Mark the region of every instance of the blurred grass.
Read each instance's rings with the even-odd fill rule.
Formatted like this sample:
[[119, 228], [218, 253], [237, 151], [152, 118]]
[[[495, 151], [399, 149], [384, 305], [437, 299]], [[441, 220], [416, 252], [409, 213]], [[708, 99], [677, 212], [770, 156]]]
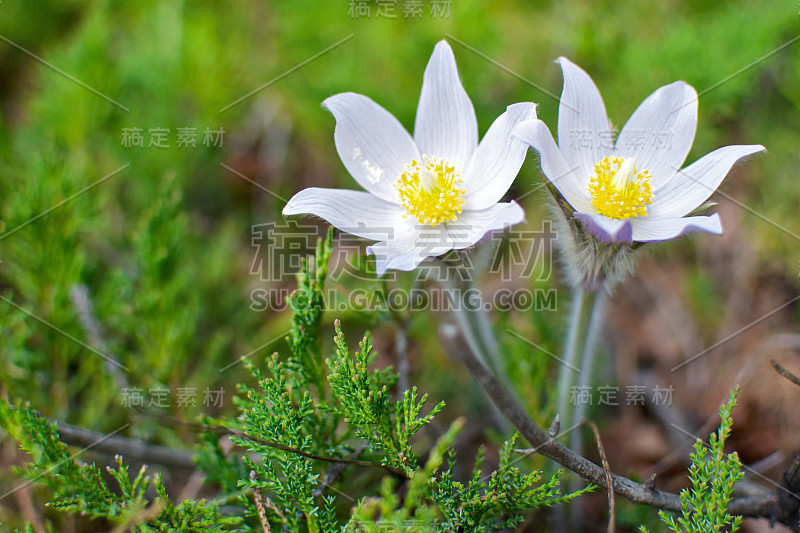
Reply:
[[[681, 78], [700, 90], [700, 124], [689, 162], [726, 143], [764, 144], [770, 151], [734, 171], [722, 188], [767, 218], [800, 234], [795, 209], [800, 203], [800, 189], [795, 185], [800, 131], [800, 42], [730, 77], [800, 33], [795, 2], [697, 0], [655, 3], [629, 1], [547, 2], [453, 0], [449, 18], [433, 18], [426, 0], [421, 20], [406, 20], [399, 1], [396, 20], [379, 19], [374, 1], [370, 18], [348, 17], [348, 2], [242, 0], [234, 5], [206, 0], [47, 2], [0, 3], [0, 34], [129, 109], [123, 110], [5, 42], [0, 42], [0, 222], [8, 232], [126, 164], [126, 169], [13, 234], [0, 237], [0, 294], [81, 340], [87, 338], [68, 291], [75, 284], [87, 285], [109, 349], [128, 368], [131, 387], [223, 387], [232, 395], [242, 369], [220, 374], [217, 370], [285, 330], [285, 317], [249, 310], [249, 290], [258, 283], [250, 274], [250, 225], [279, 220], [282, 204], [219, 166], [223, 161], [285, 199], [305, 185], [356, 187], [340, 163], [332, 141], [334, 120], [319, 104], [330, 95], [347, 90], [367, 95], [391, 111], [411, 131], [424, 67], [435, 43], [449, 33], [465, 87], [475, 103], [481, 134], [507, 105], [519, 101], [538, 101], [540, 117], [555, 129], [558, 101], [519, 78], [526, 78], [558, 96], [562, 77], [553, 59], [565, 54], [591, 74], [603, 94], [611, 119], [620, 126], [647, 95], [662, 85]], [[0, 392], [13, 400], [25, 399], [52, 416], [109, 432], [131, 419], [132, 413], [120, 407], [120, 386], [91, 352], [6, 304], [0, 302]], [[796, 239], [750, 213], [735, 237], [750, 241], [764, 263], [779, 264], [791, 278], [797, 265]], [[454, 373], [434, 344], [422, 345], [413, 371], [432, 393], [460, 411], [474, 399], [463, 388], [467, 378], [441, 379]], [[515, 344], [514, 374], [532, 376], [527, 386], [532, 410], [546, 410], [546, 373], [525, 345]], [[697, 272], [687, 258], [693, 306], [699, 315], [712, 314], [721, 283]], [[562, 325], [562, 312], [522, 318], [531, 339], [556, 350]], [[124, 127], [151, 128], [170, 128], [170, 148], [124, 148], [121, 142]], [[219, 110], [351, 34], [353, 38], [228, 110]], [[133, 434], [178, 445], [181, 439], [144, 420], [136, 422]], [[511, 193], [519, 196], [538, 184], [538, 171], [531, 155]], [[197, 148], [177, 148], [175, 134], [178, 127], [198, 128]], [[545, 216], [536, 193], [524, 201], [532, 228]], [[226, 130], [224, 147], [202, 146], [204, 128]], [[416, 320], [412, 328], [419, 338], [435, 334], [432, 321]], [[519, 75], [514, 77], [457, 42], [465, 43]], [[288, 138], [285, 155], [271, 149], [275, 134]], [[177, 409], [172, 414], [189, 418], [199, 411]]]

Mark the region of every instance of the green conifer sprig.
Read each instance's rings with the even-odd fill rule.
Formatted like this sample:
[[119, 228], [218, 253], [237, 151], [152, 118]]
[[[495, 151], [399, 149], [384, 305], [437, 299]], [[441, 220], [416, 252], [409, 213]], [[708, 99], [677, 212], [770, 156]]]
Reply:
[[487, 476], [482, 471], [484, 449], [478, 453], [471, 478], [465, 484], [455, 480], [453, 473], [454, 455], [449, 453], [449, 465], [430, 486], [431, 497], [442, 511], [444, 518], [441, 531], [492, 531], [517, 526], [526, 511], [563, 504], [593, 489], [591, 485], [574, 493], [562, 495], [559, 488], [562, 471], [558, 471], [543, 484], [541, 471], [524, 472], [515, 466], [512, 456], [518, 435], [514, 435], [500, 447], [498, 469]]
[[[111, 488], [96, 464], [81, 464], [78, 460], [79, 454], [70, 454], [67, 446], [60, 441], [56, 425], [27, 406], [14, 407], [5, 401], [0, 401], [0, 425], [19, 441], [21, 448], [31, 456], [32, 461], [20, 471], [28, 480], [46, 484], [53, 493], [49, 507], [65, 512], [97, 519], [104, 519], [113, 525], [141, 533], [187, 531], [228, 532], [237, 530], [238, 517], [224, 517], [215, 503], [204, 500], [186, 500], [175, 506], [168, 498], [160, 475], [148, 476], [144, 465], [132, 480], [122, 456], [116, 456], [116, 468], [108, 467], [107, 471], [117, 484]], [[145, 493], [152, 484], [155, 488], [157, 496], [151, 502]]]
[[[56, 426], [26, 407], [15, 408], [5, 403], [0, 411], [1, 424], [34, 458], [27, 475], [48, 485], [52, 493], [51, 506], [65, 512], [84, 514], [136, 532], [171, 531], [279, 531], [325, 533], [357, 530], [378, 531], [392, 523], [397, 531], [491, 531], [516, 524], [528, 510], [564, 503], [585, 491], [561, 496], [558, 488], [560, 472], [543, 483], [539, 472], [524, 472], [511, 461], [515, 439], [508, 440], [500, 451], [500, 469], [484, 477], [481, 454], [467, 483], [455, 480], [452, 444], [464, 421], [459, 418], [428, 452], [423, 465], [414, 450], [415, 437], [444, 407], [444, 401], [427, 410], [428, 396], [413, 388], [396, 392], [398, 374], [391, 368], [375, 368], [376, 357], [369, 334], [364, 336], [356, 351], [351, 351], [338, 320], [334, 324], [334, 345], [327, 349], [322, 341], [323, 290], [332, 244], [331, 232], [318, 245], [314, 258], [303, 263], [296, 290], [291, 297], [292, 328], [288, 338], [289, 354], [267, 357], [266, 366], [245, 362], [258, 385], [241, 385], [235, 402], [239, 413], [234, 419], [206, 422], [234, 430], [231, 439], [239, 448], [224, 451], [217, 433], [204, 434], [197, 463], [219, 487], [216, 501], [187, 500], [176, 506], [172, 504], [159, 477], [148, 477], [143, 469], [132, 479], [121, 457], [110, 473], [116, 485], [112, 491], [95, 465], [78, 465], [58, 438]], [[155, 486], [156, 497], [144, 494], [149, 485]], [[391, 473], [374, 486], [382, 469]], [[232, 516], [222, 517], [221, 508]]]
[[[737, 404], [738, 387], [731, 391], [728, 402], [720, 407], [721, 422], [717, 432], [711, 434], [707, 448], [701, 439], [696, 440], [691, 458], [692, 463], [689, 469], [691, 488], [684, 488], [680, 494], [682, 509], [680, 517], [660, 510], [659, 517], [669, 530], [676, 533], [709, 533], [723, 531], [735, 532], [739, 530], [742, 520], [742, 516], [731, 516], [728, 512], [727, 507], [732, 498], [734, 485], [744, 477], [738, 455], [735, 451], [729, 454], [724, 453], [725, 443], [731, 432], [733, 422], [731, 412]], [[643, 525], [639, 530], [646, 533], [647, 529]]]

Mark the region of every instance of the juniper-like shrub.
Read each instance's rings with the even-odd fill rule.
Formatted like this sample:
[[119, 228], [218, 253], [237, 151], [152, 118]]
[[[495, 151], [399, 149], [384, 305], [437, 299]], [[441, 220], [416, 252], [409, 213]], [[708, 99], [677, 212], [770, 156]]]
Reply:
[[[132, 477], [123, 456], [116, 456], [116, 467], [106, 469], [107, 477], [96, 463], [87, 463], [59, 440], [56, 424], [37, 413], [32, 406], [0, 403], [1, 425], [32, 458], [21, 471], [29, 480], [49, 488], [50, 508], [103, 521], [120, 531], [289, 531], [296, 532], [383, 531], [392, 526], [398, 531], [495, 531], [514, 526], [531, 510], [563, 504], [592, 488], [562, 495], [559, 485], [561, 470], [546, 478], [537, 470], [526, 471], [513, 452], [517, 437], [512, 435], [500, 448], [498, 469], [484, 473], [482, 450], [468, 479], [459, 480], [454, 469], [456, 458], [452, 445], [465, 420], [458, 418], [426, 449], [419, 450], [419, 434], [445, 407], [444, 401], [429, 407], [428, 396], [413, 388], [397, 391], [398, 374], [391, 368], [377, 368], [369, 334], [365, 335], [355, 350], [350, 347], [337, 320], [333, 352], [325, 353], [320, 335], [323, 312], [323, 292], [334, 233], [319, 241], [315, 255], [303, 263], [296, 291], [291, 295], [292, 327], [287, 339], [288, 353], [276, 353], [261, 362], [244, 361], [258, 386], [241, 384], [236, 402], [238, 415], [229, 419], [207, 419], [193, 427], [204, 435], [197, 439], [197, 465], [215, 485], [215, 493], [205, 499], [190, 499], [177, 503], [169, 497], [159, 475], [149, 476], [145, 467]], [[235, 445], [232, 449], [223, 445], [227, 439]]]
[[[689, 472], [691, 487], [683, 489], [680, 494], [682, 511], [677, 517], [671, 513], [660, 510], [658, 516], [670, 531], [676, 533], [707, 533], [725, 531], [734, 532], [739, 530], [743, 517], [729, 515], [727, 507], [732, 498], [735, 484], [743, 478], [742, 465], [736, 452], [725, 454], [724, 447], [733, 426], [732, 411], [737, 404], [738, 388], [730, 392], [729, 400], [719, 408], [721, 421], [718, 430], [710, 435], [708, 446], [699, 438], [695, 441]], [[647, 533], [647, 527], [641, 526], [640, 531]]]

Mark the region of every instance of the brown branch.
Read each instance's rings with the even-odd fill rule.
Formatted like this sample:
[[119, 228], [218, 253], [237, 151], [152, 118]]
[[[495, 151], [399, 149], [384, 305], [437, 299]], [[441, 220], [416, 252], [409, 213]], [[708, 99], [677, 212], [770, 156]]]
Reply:
[[150, 444], [143, 441], [116, 435], [109, 435], [66, 423], [46, 416], [37, 411], [33, 410], [36, 415], [56, 425], [59, 438], [64, 444], [86, 448], [90, 448], [95, 452], [112, 455], [122, 454], [127, 458], [151, 464], [158, 464], [193, 471], [196, 467], [191, 453], [162, 446]]
[[[317, 497], [322, 495], [326, 488], [339, 480], [343, 474], [347, 466], [347, 464], [338, 463], [340, 464], [335, 464], [328, 470], [319, 486], [312, 491], [312, 496]], [[369, 443], [364, 441], [352, 452], [348, 458], [352, 459], [352, 458], [357, 457], [368, 447]]]
[[589, 426], [593, 433], [597, 444], [598, 452], [599, 452], [607, 486], [609, 506], [609, 523], [607, 529], [608, 533], [615, 533], [615, 500], [613, 486], [613, 480], [610, 467], [600, 435], [599, 431], [595, 423], [589, 420], [585, 419], [580, 422]]
[[[658, 490], [616, 474], [611, 474], [611, 484], [607, 481], [604, 469], [552, 439], [547, 432], [532, 420], [520, 405], [503, 387], [472, 351], [455, 326], [445, 324], [440, 330], [443, 344], [451, 357], [463, 364], [487, 395], [523, 437], [540, 453], [582, 477], [586, 481], [604, 488], [612, 486], [615, 493], [633, 502], [653, 506], [664, 510], [680, 512], [682, 508], [679, 495]], [[731, 501], [728, 507], [729, 514], [747, 517], [765, 518], [783, 523], [796, 531], [800, 531], [796, 518], [779, 504], [778, 495], [771, 492], [769, 495], [738, 498]]]
[[[800, 503], [797, 498], [797, 493], [800, 492], [800, 452], [795, 457], [792, 463], [785, 473], [782, 479], [782, 484], [788, 493], [784, 492], [779, 494], [781, 506], [786, 509], [792, 510], [796, 516]], [[774, 359], [770, 362], [776, 372], [794, 384], [800, 386], [800, 378], [799, 378], [787, 370]]]
[[332, 457], [319, 455], [271, 441], [252, 436], [238, 430], [221, 425], [215, 426], [185, 422], [165, 415], [136, 408], [138, 412], [147, 416], [158, 419], [173, 426], [179, 426], [193, 431], [219, 434], [232, 436], [266, 446], [302, 456], [313, 460], [357, 466], [381, 468], [399, 477], [410, 478], [406, 472], [389, 465], [384, 465], [369, 461], [353, 459]]
[[[37, 412], [38, 415], [56, 424], [60, 440], [66, 444], [81, 447], [91, 447], [93, 451], [113, 455], [120, 454], [128, 458], [151, 464], [158, 464], [193, 471], [196, 467], [191, 453], [151, 444], [135, 439], [115, 435], [110, 437], [105, 434], [69, 424], [47, 417]], [[194, 431], [233, 436], [266, 446], [302, 456], [310, 459], [339, 464], [366, 467], [383, 468], [394, 475], [407, 478], [407, 474], [401, 470], [388, 465], [383, 465], [369, 461], [345, 458], [338, 458], [319, 455], [281, 444], [257, 438], [235, 429], [222, 426], [210, 426], [185, 422], [159, 414], [137, 409], [141, 413], [157, 419], [168, 419], [170, 424], [181, 426]]]
[[782, 366], [776, 360], [772, 359], [770, 362], [776, 372], [794, 384], [800, 386], [800, 378], [791, 373]]
[[295, 454], [311, 459], [326, 462], [365, 467], [372, 467], [384, 469], [397, 476], [405, 478], [409, 477], [405, 472], [401, 470], [388, 465], [383, 465], [369, 461], [353, 459], [324, 456], [308, 452], [295, 448], [249, 435], [241, 431], [223, 426], [216, 427], [210, 426], [200, 426], [205, 431], [214, 431], [221, 434], [234, 436], [246, 440], [269, 447]]

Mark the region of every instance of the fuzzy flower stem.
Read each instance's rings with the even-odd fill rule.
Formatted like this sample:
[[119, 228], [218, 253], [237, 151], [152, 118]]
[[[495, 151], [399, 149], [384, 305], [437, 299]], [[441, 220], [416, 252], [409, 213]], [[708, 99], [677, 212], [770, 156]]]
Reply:
[[563, 358], [563, 362], [560, 368], [557, 393], [557, 413], [560, 417], [562, 427], [570, 427], [575, 423], [570, 408], [570, 392], [575, 381], [578, 354], [580, 350], [581, 342], [586, 325], [587, 310], [591, 307], [592, 294], [578, 285], [573, 290], [573, 296]]
[[[506, 372], [500, 352], [499, 345], [490, 316], [482, 301], [477, 301], [471, 306], [465, 307], [469, 315], [479, 341], [482, 345], [489, 366], [498, 376], [503, 384], [510, 390], [511, 383]], [[489, 268], [498, 241], [491, 240], [475, 250], [471, 259], [467, 255], [466, 251], [458, 251], [457, 255], [464, 270], [472, 270], [471, 275], [468, 271], [464, 284], [465, 293], [481, 294], [477, 289], [475, 280]]]
[[[499, 347], [499, 343], [495, 334], [489, 315], [481, 302], [477, 309], [469, 309], [472, 320], [484, 349], [490, 367], [499, 377], [506, 387], [510, 387], [511, 385], [500, 356]], [[474, 283], [470, 283], [470, 288], [475, 288]]]
[[[587, 303], [591, 294], [580, 285], [574, 285], [570, 313], [569, 322], [559, 374], [557, 393], [557, 414], [560, 419], [560, 428], [571, 428], [573, 424], [572, 414], [570, 408], [570, 392], [575, 379], [575, 371], [579, 349], [579, 340], [583, 322], [582, 318], [586, 315]], [[564, 530], [566, 526], [566, 514], [564, 508], [556, 508], [554, 512], [553, 519], [557, 529]]]
[[446, 279], [446, 285], [454, 294], [453, 302], [456, 306], [455, 311], [456, 319], [465, 336], [473, 349], [483, 358], [484, 362], [500, 379], [503, 384], [511, 391], [510, 384], [500, 355], [499, 344], [493, 328], [491, 320], [482, 300], [476, 284], [476, 279], [480, 274], [480, 268], [476, 269], [463, 251], [457, 251], [454, 255], [459, 259], [456, 267], [445, 265], [447, 274]]
[[[597, 291], [587, 291], [583, 289], [579, 289], [583, 294], [581, 325], [573, 356], [581, 352], [581, 357], [578, 377], [578, 391], [590, 390], [593, 379], [593, 368], [596, 354], [598, 335], [602, 327], [608, 294], [602, 284]], [[570, 427], [581, 422], [586, 416], [587, 402], [582, 399], [574, 404], [572, 413], [568, 423]], [[581, 431], [575, 429], [570, 436], [570, 448], [579, 455], [583, 454], [583, 441]], [[569, 515], [569, 522], [570, 530], [577, 530], [582, 519], [582, 512], [580, 506], [576, 506]], [[569, 490], [577, 490], [579, 486], [577, 478], [569, 481]], [[567, 369], [570, 376], [574, 378], [575, 374], [571, 369]]]
[[[594, 301], [591, 312], [585, 338], [583, 344], [583, 349], [578, 380], [578, 387], [589, 387], [592, 383], [594, 362], [596, 358], [598, 335], [602, 328], [608, 296], [608, 292], [601, 288], [593, 297]], [[571, 448], [578, 454], [582, 454], [582, 444], [581, 433], [576, 431], [571, 435]], [[582, 421], [586, 415], [586, 402], [578, 402], [575, 407], [574, 416], [575, 423]]]
[[[459, 259], [457, 267], [442, 262], [443, 269], [446, 273], [443, 285], [452, 295], [451, 301], [453, 305], [452, 314], [470, 349], [480, 357], [484, 364], [488, 366], [508, 391], [513, 391], [510, 380], [505, 370], [500, 354], [499, 343], [495, 335], [491, 320], [480, 299], [475, 299], [474, 295], [479, 294], [475, 282], [476, 272], [469, 269], [470, 264], [461, 253], [455, 254]], [[510, 429], [507, 421], [493, 405], [494, 414], [499, 427], [505, 430]]]
[[[475, 313], [467, 310], [463, 300], [460, 300], [453, 311], [453, 315], [460, 330], [470, 350], [477, 354], [484, 364], [491, 366], [487, 361], [490, 357], [478, 332], [478, 328], [475, 323]], [[494, 403], [490, 405], [497, 427], [505, 431], [510, 429], [508, 422]], [[493, 368], [492, 370], [507, 390], [511, 391], [506, 376], [504, 372], [496, 373]], [[459, 289], [449, 286], [447, 290], [453, 290], [458, 297]]]

